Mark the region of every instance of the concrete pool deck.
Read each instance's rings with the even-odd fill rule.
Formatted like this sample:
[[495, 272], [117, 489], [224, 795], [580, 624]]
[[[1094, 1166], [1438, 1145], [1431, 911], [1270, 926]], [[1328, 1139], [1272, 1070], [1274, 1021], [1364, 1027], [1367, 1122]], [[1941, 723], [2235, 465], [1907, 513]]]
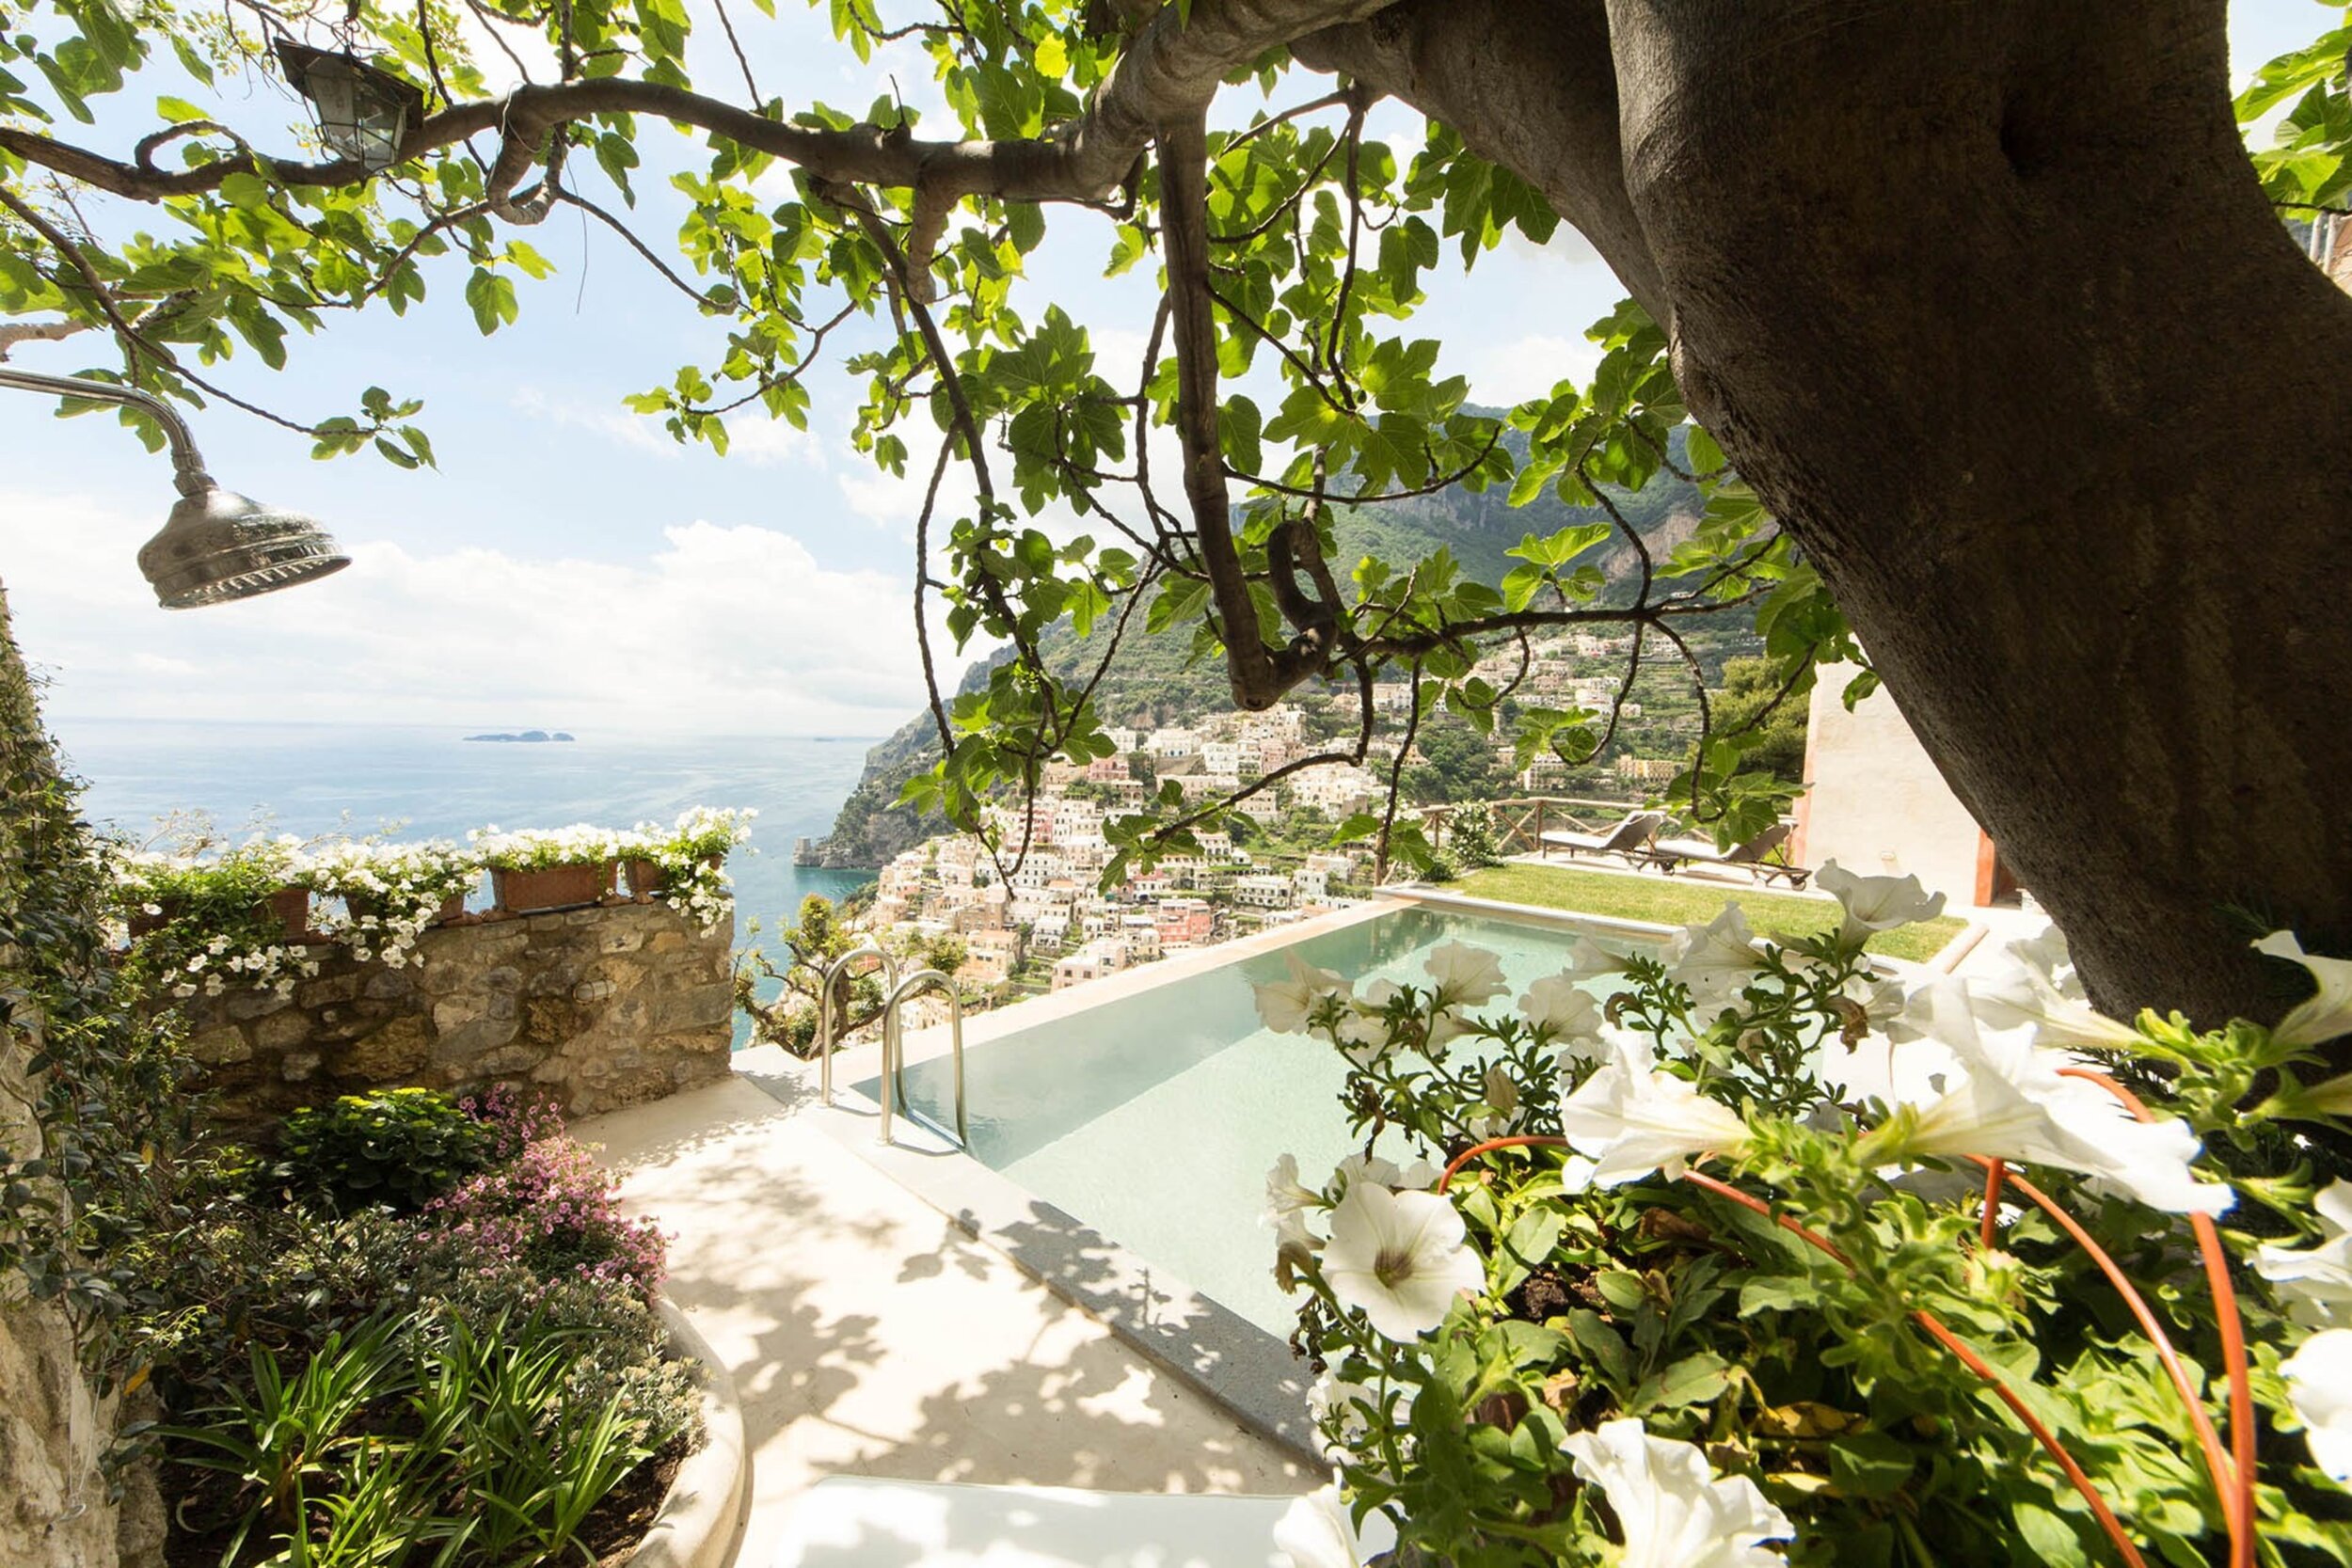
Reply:
[[625, 1203], [672, 1232], [668, 1291], [731, 1371], [739, 1386], [752, 1471], [741, 1565], [764, 1564], [763, 1542], [787, 1501], [828, 1474], [1148, 1492], [1306, 1493], [1324, 1479], [1036, 1281], [816, 1126], [814, 1078], [779, 1050], [764, 1048], [737, 1054], [737, 1076], [723, 1083], [580, 1123], [573, 1131], [622, 1176]]

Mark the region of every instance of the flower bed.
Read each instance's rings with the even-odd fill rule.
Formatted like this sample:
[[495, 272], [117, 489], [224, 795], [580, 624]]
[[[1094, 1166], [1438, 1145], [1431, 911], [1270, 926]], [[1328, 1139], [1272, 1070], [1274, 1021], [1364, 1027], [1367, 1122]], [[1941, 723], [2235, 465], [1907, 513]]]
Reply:
[[[596, 902], [612, 892], [615, 862], [642, 863], [647, 892], [710, 928], [732, 908], [724, 859], [748, 838], [752, 811], [696, 807], [665, 830], [648, 822], [627, 832], [588, 826], [505, 832], [492, 826], [469, 833], [469, 844], [336, 839], [308, 842], [285, 835], [223, 847], [199, 828], [169, 851], [110, 851], [116, 939], [143, 982], [164, 1000], [183, 1001], [246, 985], [290, 996], [300, 981], [318, 974], [317, 945], [337, 944], [361, 961], [379, 960], [396, 969], [417, 961], [417, 940], [430, 927], [464, 917], [466, 899], [488, 870], [500, 881], [500, 905], [512, 912]], [[552, 879], [553, 891], [518, 892], [508, 884], [527, 879]]]
[[1397, 1528], [1402, 1563], [2352, 1563], [2352, 1187], [2338, 1161], [2352, 1121], [2352, 1078], [2305, 1085], [2315, 1045], [2352, 1030], [2352, 961], [2307, 957], [2283, 932], [2259, 945], [2309, 970], [2320, 991], [2275, 1026], [2104, 1019], [2085, 1002], [2056, 936], [2012, 945], [1998, 975], [1903, 985], [1872, 973], [1864, 942], [1937, 911], [1915, 882], [1823, 869], [1845, 912], [1839, 928], [1783, 944], [1755, 942], [1738, 908], [1682, 932], [1661, 959], [1585, 942], [1568, 973], [1535, 984], [1507, 1012], [1496, 960], [1458, 942], [1431, 956], [1426, 984], [1355, 986], [1302, 964], [1259, 995], [1267, 1026], [1321, 1038], [1350, 1063], [1344, 1096], [1365, 1149], [1311, 1185], [1287, 1157], [1268, 1178], [1279, 1280], [1302, 1294], [1298, 1339], [1320, 1371], [1315, 1418], [1340, 1477], [1312, 1564], [1359, 1562], [1352, 1528], [1375, 1511]]
[[660, 1233], [618, 1212], [612, 1186], [548, 1110], [501, 1089], [474, 1103], [409, 1090], [358, 1099], [289, 1120], [280, 1159], [223, 1186], [186, 1234], [141, 1261], [174, 1309], [134, 1319], [150, 1380], [167, 1406], [159, 1435], [174, 1564], [343, 1563], [448, 1568], [603, 1560], [641, 1535], [699, 1430], [691, 1370], [665, 1358], [665, 1332], [651, 1305], [663, 1265]]

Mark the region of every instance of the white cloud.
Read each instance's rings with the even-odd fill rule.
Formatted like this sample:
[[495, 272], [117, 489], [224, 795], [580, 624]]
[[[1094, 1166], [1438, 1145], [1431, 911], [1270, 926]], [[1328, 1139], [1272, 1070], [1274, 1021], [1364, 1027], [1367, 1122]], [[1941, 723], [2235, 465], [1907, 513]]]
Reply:
[[749, 409], [726, 420], [730, 458], [747, 461], [755, 467], [801, 466], [822, 468], [827, 466], [823, 444], [814, 431], [797, 428], [783, 420], [771, 419], [762, 410]]
[[1513, 404], [1549, 393], [1561, 379], [1587, 382], [1597, 369], [1603, 352], [1600, 346], [1583, 339], [1536, 334], [1507, 342], [1492, 342], [1472, 353], [1467, 371], [1473, 401], [1500, 404]]
[[790, 733], [873, 733], [896, 726], [923, 701], [906, 578], [894, 572], [829, 569], [797, 537], [770, 529], [698, 521], [663, 530], [663, 546], [647, 559], [623, 562], [527, 557], [483, 547], [423, 555], [385, 540], [345, 540], [354, 565], [326, 581], [217, 609], [172, 613], [156, 610], [132, 558], [151, 521], [77, 498], [0, 492], [0, 552], [21, 645], [53, 681], [49, 702], [77, 716], [498, 723]]
[[[910, 454], [904, 476], [894, 475], [873, 466], [866, 458], [853, 454], [850, 465], [835, 473], [835, 482], [850, 510], [880, 529], [892, 530], [912, 540], [937, 452], [925, 433], [909, 432]], [[978, 490], [968, 464], [952, 461], [943, 478], [933, 512], [932, 541], [943, 544], [953, 520], [977, 513]], [[990, 457], [999, 463], [1009, 460], [993, 451]]]

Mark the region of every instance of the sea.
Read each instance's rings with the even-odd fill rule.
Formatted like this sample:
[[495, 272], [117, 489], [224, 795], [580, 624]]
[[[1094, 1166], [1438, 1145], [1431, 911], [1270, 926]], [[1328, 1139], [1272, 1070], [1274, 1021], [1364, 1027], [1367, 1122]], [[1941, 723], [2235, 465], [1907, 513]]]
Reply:
[[[873, 873], [795, 866], [791, 856], [796, 838], [822, 836], [859, 778], [871, 737], [630, 736], [578, 732], [570, 742], [469, 742], [460, 729], [398, 725], [159, 721], [58, 718], [50, 722], [66, 765], [85, 784], [84, 806], [92, 822], [143, 843], [176, 815], [201, 812], [218, 830], [238, 838], [249, 832], [462, 839], [471, 828], [556, 828], [580, 822], [616, 828], [668, 821], [695, 804], [755, 809], [752, 839], [730, 858], [739, 949], [791, 920], [808, 894], [837, 897], [871, 880]], [[738, 1017], [737, 1044], [747, 1043], [749, 1022]]]

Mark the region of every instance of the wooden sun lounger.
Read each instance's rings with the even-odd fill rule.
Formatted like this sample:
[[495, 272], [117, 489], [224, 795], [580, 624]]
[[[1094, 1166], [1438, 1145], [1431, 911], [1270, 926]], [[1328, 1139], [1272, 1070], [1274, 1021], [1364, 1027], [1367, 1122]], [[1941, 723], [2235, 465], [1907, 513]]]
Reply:
[[1687, 864], [1729, 866], [1745, 870], [1758, 882], [1786, 881], [1792, 889], [1803, 889], [1811, 870], [1788, 863], [1782, 851], [1792, 830], [1789, 824], [1778, 823], [1749, 840], [1727, 850], [1719, 850], [1712, 841], [1694, 837], [1654, 840], [1643, 852], [1643, 859], [1670, 876]]
[[1565, 850], [1570, 856], [1613, 854], [1636, 863], [1666, 819], [1662, 812], [1637, 812], [1629, 815], [1606, 833], [1596, 834], [1551, 830], [1541, 834], [1541, 844], [1546, 854], [1554, 847]]

